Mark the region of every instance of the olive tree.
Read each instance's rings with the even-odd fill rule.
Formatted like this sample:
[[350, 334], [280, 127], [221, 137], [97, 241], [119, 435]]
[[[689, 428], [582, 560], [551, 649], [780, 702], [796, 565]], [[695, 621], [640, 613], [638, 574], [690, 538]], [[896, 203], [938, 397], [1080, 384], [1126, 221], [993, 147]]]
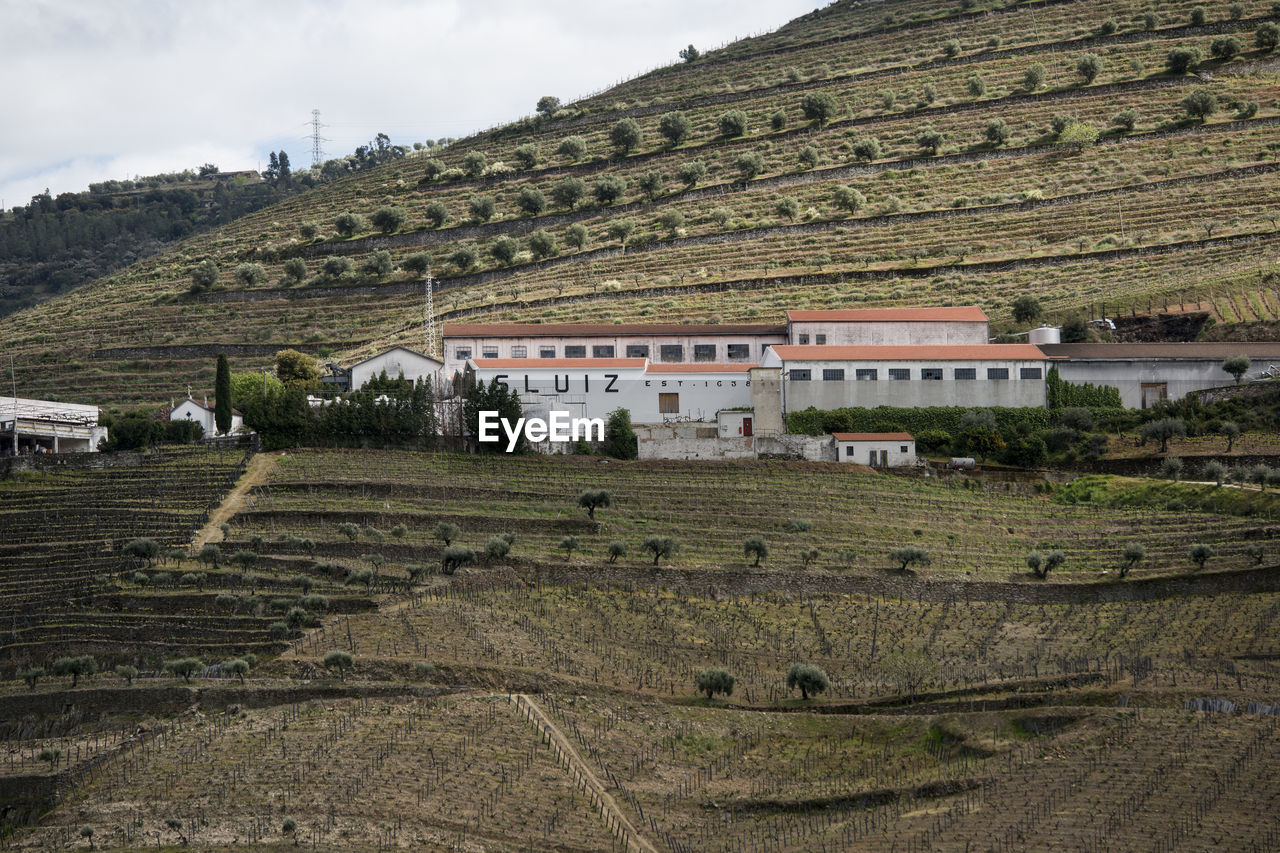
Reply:
[[1139, 433], [1144, 440], [1160, 440], [1160, 453], [1166, 453], [1169, 440], [1176, 437], [1184, 437], [1186, 433], [1186, 423], [1180, 418], [1161, 418], [1142, 425]]
[[1146, 554], [1144, 546], [1139, 543], [1128, 543], [1123, 550], [1123, 556], [1124, 562], [1120, 568], [1120, 576], [1122, 579], [1145, 558]]
[[800, 689], [802, 694], [802, 700], [808, 700], [811, 694], [815, 695], [828, 691], [830, 684], [829, 679], [824, 670], [814, 664], [794, 663], [788, 669], [786, 677], [786, 685], [788, 690]]
[[861, 137], [854, 142], [851, 147], [851, 153], [855, 159], [866, 162], [870, 162], [880, 158], [882, 151], [881, 144], [877, 137]]
[[463, 546], [449, 546], [442, 550], [442, 572], [447, 575], [453, 575], [457, 569], [467, 566], [474, 565], [476, 558], [475, 552], [471, 548]]
[[454, 540], [458, 538], [461, 534], [460, 528], [457, 525], [447, 522], [442, 521], [437, 523], [433, 529], [432, 534], [433, 538], [442, 541], [446, 547], [450, 546]]
[[1087, 53], [1078, 57], [1076, 64], [1076, 71], [1086, 85], [1092, 84], [1103, 69], [1103, 60], [1095, 54]]
[[1228, 443], [1225, 451], [1229, 453], [1233, 450], [1234, 443], [1239, 437], [1241, 430], [1237, 423], [1230, 421], [1226, 421], [1221, 424], [1220, 429], [1220, 433], [1227, 438]]
[[618, 558], [626, 556], [629, 550], [628, 544], [624, 541], [614, 541], [609, 544], [607, 551], [609, 563], [616, 563]]
[[587, 193], [587, 186], [581, 179], [570, 177], [557, 182], [551, 189], [551, 197], [559, 205], [569, 210], [573, 210], [576, 205]]
[[191, 272], [192, 285], [190, 289], [194, 292], [199, 292], [210, 288], [217, 283], [219, 272], [218, 266], [212, 259], [206, 259], [194, 267]]
[[1218, 106], [1216, 98], [1213, 93], [1205, 89], [1197, 89], [1186, 96], [1179, 103], [1189, 118], [1197, 118], [1203, 121], [1217, 111]]
[[745, 112], [739, 109], [734, 109], [721, 114], [717, 120], [717, 126], [722, 137], [727, 138], [736, 138], [744, 135], [747, 130], [747, 116]]
[[643, 135], [639, 125], [633, 118], [625, 118], [620, 120], [612, 126], [609, 132], [609, 138], [613, 145], [624, 154], [628, 154], [642, 143]]
[[583, 137], [576, 135], [571, 135], [563, 139], [557, 148], [557, 153], [562, 156], [566, 157], [570, 162], [575, 162], [583, 157], [587, 150], [587, 145]]
[[688, 187], [695, 186], [706, 174], [706, 165], [702, 160], [698, 159], [686, 162], [677, 167], [676, 174], [677, 179]]
[[1196, 565], [1197, 569], [1203, 569], [1208, 560], [1217, 554], [1212, 546], [1201, 543], [1196, 543], [1191, 546], [1189, 552], [1190, 560]]
[[756, 535], [745, 538], [744, 545], [744, 555], [754, 557], [753, 567], [758, 567], [762, 559], [767, 558], [769, 554], [766, 542], [763, 536]]
[[917, 546], [903, 546], [890, 551], [889, 556], [890, 561], [899, 565], [899, 571], [905, 572], [910, 564], [915, 564], [923, 567], [931, 564], [931, 557], [926, 550]]
[[183, 677], [185, 683], [190, 683], [191, 676], [203, 669], [204, 665], [200, 659], [193, 657], [186, 657], [165, 661], [163, 666], [165, 670], [175, 675]]
[[648, 536], [643, 540], [642, 547], [653, 555], [653, 565], [657, 567], [660, 559], [669, 559], [675, 554], [679, 547], [677, 541], [671, 536]]
[[517, 207], [528, 216], [532, 217], [541, 214], [547, 206], [547, 200], [543, 193], [534, 187], [526, 186], [521, 188], [517, 195], [516, 202]]
[[249, 671], [250, 667], [247, 661], [238, 658], [225, 661], [221, 664], [222, 671], [238, 676], [242, 685], [245, 683], [245, 676]]
[[1251, 362], [1247, 356], [1240, 355], [1229, 357], [1222, 362], [1222, 369], [1233, 377], [1236, 384], [1240, 383], [1244, 375], [1248, 372]]
[[586, 490], [581, 493], [577, 500], [577, 505], [587, 511], [590, 519], [594, 521], [594, 514], [596, 509], [601, 508], [608, 508], [611, 504], [611, 495], [609, 491], [601, 489], [599, 490]]
[[658, 124], [659, 133], [668, 141], [668, 147], [674, 147], [680, 144], [688, 135], [690, 131], [690, 123], [686, 115], [680, 109], [663, 114], [659, 119]]
[[337, 669], [340, 676], [340, 680], [345, 681], [345, 671], [353, 666], [354, 661], [352, 655], [346, 651], [338, 650], [334, 650], [325, 654], [323, 661], [323, 665], [329, 669]]
[[1193, 70], [1198, 66], [1200, 58], [1199, 51], [1192, 47], [1176, 47], [1167, 52], [1165, 64], [1168, 71], [1174, 74], [1183, 74]]
[[717, 694], [728, 696], [732, 694], [735, 684], [735, 677], [727, 670], [723, 668], [711, 668], [700, 671], [696, 677], [696, 685], [699, 692], [705, 693], [709, 701]]
[[837, 101], [829, 92], [820, 91], [805, 94], [800, 101], [800, 108], [806, 119], [815, 123], [820, 126], [834, 116], [838, 109]]
[[393, 233], [401, 228], [406, 220], [407, 216], [405, 209], [398, 206], [384, 206], [375, 211], [370, 218], [374, 227], [387, 234]]

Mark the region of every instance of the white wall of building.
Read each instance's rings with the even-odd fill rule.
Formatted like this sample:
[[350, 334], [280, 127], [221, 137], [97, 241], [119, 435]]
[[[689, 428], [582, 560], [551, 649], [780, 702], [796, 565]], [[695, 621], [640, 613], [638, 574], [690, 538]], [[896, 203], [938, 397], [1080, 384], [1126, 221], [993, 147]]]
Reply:
[[393, 347], [351, 367], [351, 390], [357, 390], [372, 379], [377, 378], [384, 370], [390, 379], [395, 379], [401, 376], [410, 381], [415, 382], [430, 378], [434, 387], [438, 384], [442, 363], [424, 355], [403, 347]]
[[[879, 360], [867, 359], [849, 360], [806, 358], [784, 361], [773, 353], [762, 366], [781, 366], [783, 379], [783, 406], [788, 413], [811, 407], [826, 410], [844, 407], [921, 407], [925, 406], [1010, 407], [1043, 407], [1046, 403], [1046, 376], [1050, 364], [1045, 359], [1001, 358], [950, 360], [938, 358]], [[925, 369], [941, 371], [942, 379], [922, 379]], [[843, 371], [843, 379], [824, 379], [824, 370]], [[1007, 371], [1008, 379], [990, 379], [988, 370]], [[857, 379], [859, 370], [875, 370], [875, 379]], [[906, 370], [910, 379], [891, 379], [891, 370]], [[956, 369], [973, 371], [974, 379], [957, 379]], [[1037, 372], [1035, 378], [1024, 378], [1023, 370]], [[807, 370], [810, 379], [798, 379]]]
[[[550, 336], [533, 334], [446, 336], [444, 340], [445, 356], [444, 371], [449, 376], [464, 368], [468, 359], [498, 358], [563, 359], [575, 347], [580, 348], [584, 358], [648, 358], [651, 363], [758, 363], [767, 347], [787, 343], [783, 331], [755, 333], [710, 333], [700, 328], [697, 332], [665, 334], [607, 334]], [[680, 346], [680, 359], [664, 359], [663, 346]], [[708, 358], [698, 358], [695, 348], [700, 345], [714, 348]], [[643, 348], [644, 355], [627, 355], [631, 347]]]
[[[215, 413], [212, 405], [208, 407], [192, 398], [188, 398], [171, 410], [169, 414], [169, 421], [184, 420], [194, 421], [201, 424], [205, 437], [212, 437], [218, 434], [215, 421]], [[233, 412], [230, 432], [235, 433], [243, 427], [243, 417]]]
[[[1119, 390], [1122, 403], [1126, 408], [1148, 408], [1162, 397], [1170, 401], [1178, 400], [1191, 392], [1234, 384], [1234, 378], [1222, 370], [1222, 358], [1209, 359], [1109, 359], [1057, 361], [1056, 365], [1063, 380], [1078, 384], [1111, 385]], [[1245, 380], [1256, 378], [1267, 365], [1254, 362]]]
[[902, 321], [880, 322], [852, 322], [821, 320], [817, 321], [793, 321], [790, 326], [789, 343], [795, 345], [848, 345], [871, 346], [896, 345], [983, 345], [988, 343], [988, 324], [984, 322], [922, 322]]
[[902, 467], [916, 465], [916, 451], [914, 438], [888, 438], [872, 440], [842, 440], [839, 433], [835, 437], [837, 461], [844, 463], [853, 463], [875, 467]]
[[497, 379], [519, 393], [527, 414], [553, 410], [569, 411], [575, 417], [606, 417], [617, 408], [629, 409], [634, 424], [659, 424], [678, 421], [716, 421], [717, 411], [750, 406], [749, 365], [711, 365], [704, 369], [689, 365], [680, 366], [645, 364], [643, 360], [615, 360], [615, 364], [592, 364], [593, 360], [556, 360], [552, 364], [540, 359], [521, 361], [502, 359], [498, 365], [485, 358], [471, 361], [477, 379], [487, 383]]

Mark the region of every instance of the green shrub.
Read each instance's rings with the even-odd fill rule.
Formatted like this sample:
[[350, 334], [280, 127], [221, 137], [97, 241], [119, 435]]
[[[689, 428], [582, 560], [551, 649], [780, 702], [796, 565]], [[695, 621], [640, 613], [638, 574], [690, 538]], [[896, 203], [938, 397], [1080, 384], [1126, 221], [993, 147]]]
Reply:
[[706, 694], [708, 701], [718, 694], [728, 696], [732, 694], [735, 684], [735, 677], [724, 668], [711, 668], [701, 671], [696, 678], [696, 684], [698, 691]]
[[829, 689], [830, 683], [828, 676], [820, 667], [810, 664], [795, 663], [789, 667], [786, 677], [786, 685], [788, 690], [801, 689], [803, 700], [808, 700], [811, 694], [815, 695], [825, 692]]

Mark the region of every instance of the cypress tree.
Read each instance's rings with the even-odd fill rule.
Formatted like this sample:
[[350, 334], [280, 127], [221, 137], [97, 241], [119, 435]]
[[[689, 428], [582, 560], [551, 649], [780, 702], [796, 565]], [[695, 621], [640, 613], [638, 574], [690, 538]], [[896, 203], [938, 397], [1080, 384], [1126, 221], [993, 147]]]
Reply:
[[215, 424], [217, 431], [221, 434], [226, 434], [231, 430], [232, 419], [231, 382], [229, 365], [225, 354], [219, 354], [217, 361], [215, 389]]

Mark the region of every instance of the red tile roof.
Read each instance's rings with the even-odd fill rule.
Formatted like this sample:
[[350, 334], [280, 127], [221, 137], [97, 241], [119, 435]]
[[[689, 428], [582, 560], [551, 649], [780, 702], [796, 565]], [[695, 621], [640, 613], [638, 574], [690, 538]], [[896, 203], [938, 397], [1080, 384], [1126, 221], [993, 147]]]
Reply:
[[608, 337], [646, 335], [664, 336], [711, 335], [785, 335], [786, 326], [777, 324], [589, 324], [566, 323], [530, 324], [508, 323], [481, 324], [448, 323], [443, 326], [443, 338], [544, 337]]
[[553, 359], [537, 358], [476, 358], [472, 360], [478, 368], [485, 369], [544, 369], [579, 368], [643, 369], [647, 361], [642, 358], [616, 358], [612, 359], [594, 358], [557, 358]]
[[752, 363], [696, 363], [690, 364], [650, 363], [647, 373], [744, 373], [760, 365]]
[[930, 359], [939, 361], [1005, 359], [1046, 360], [1047, 356], [1034, 344], [987, 344], [983, 345], [862, 346], [804, 346], [782, 345], [773, 348], [780, 358], [788, 361], [803, 360], [820, 361], [923, 360]]
[[903, 432], [897, 432], [893, 433], [833, 433], [833, 437], [838, 441], [844, 442], [861, 441], [914, 441], [914, 439], [910, 434]]
[[834, 321], [839, 322], [988, 322], [988, 318], [979, 306], [957, 306], [953, 307], [922, 307], [813, 310], [792, 310], [786, 313], [790, 322]]

